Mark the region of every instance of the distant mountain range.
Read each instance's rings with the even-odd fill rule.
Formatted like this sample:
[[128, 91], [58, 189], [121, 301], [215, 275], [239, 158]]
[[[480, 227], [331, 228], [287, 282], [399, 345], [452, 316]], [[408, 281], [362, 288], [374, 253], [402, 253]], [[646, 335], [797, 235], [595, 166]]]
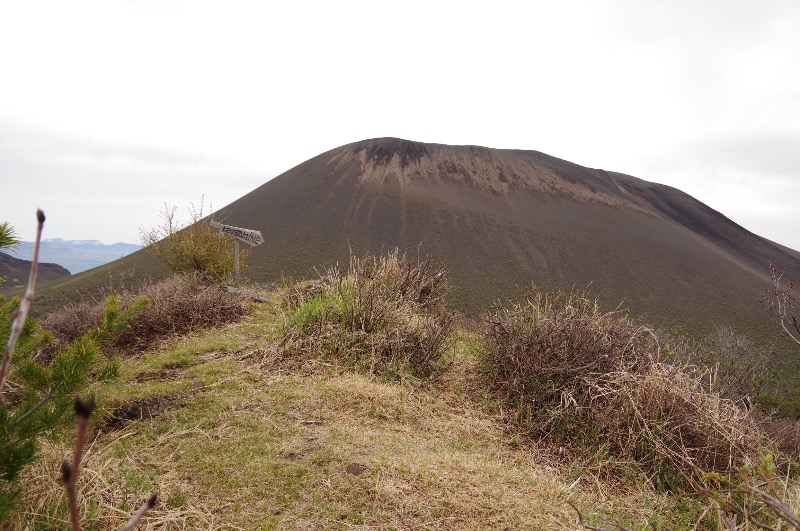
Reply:
[[[31, 261], [20, 259], [4, 252], [0, 252], [0, 277], [4, 282], [2, 286], [7, 289], [20, 289], [25, 286], [29, 277], [31, 266]], [[38, 274], [38, 279], [39, 283], [48, 282], [70, 276], [70, 272], [66, 269], [59, 265], [50, 263], [40, 263]]]
[[[57, 264], [65, 268], [72, 274], [76, 274], [122, 258], [140, 249], [140, 245], [125, 243], [118, 243], [106, 245], [96, 240], [67, 240], [56, 238], [42, 241], [40, 251], [40, 262]], [[34, 242], [21, 242], [16, 251], [10, 253], [13, 257], [24, 260], [32, 260]]]

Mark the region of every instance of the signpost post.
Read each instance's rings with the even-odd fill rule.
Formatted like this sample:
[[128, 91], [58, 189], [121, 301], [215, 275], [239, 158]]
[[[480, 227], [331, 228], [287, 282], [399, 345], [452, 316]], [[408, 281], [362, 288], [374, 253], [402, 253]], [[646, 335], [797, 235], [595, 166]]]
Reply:
[[240, 252], [239, 241], [242, 241], [252, 246], [257, 246], [265, 241], [260, 231], [241, 228], [222, 224], [210, 220], [209, 225], [219, 230], [221, 234], [234, 237], [235, 247], [235, 278], [238, 282], [240, 278]]

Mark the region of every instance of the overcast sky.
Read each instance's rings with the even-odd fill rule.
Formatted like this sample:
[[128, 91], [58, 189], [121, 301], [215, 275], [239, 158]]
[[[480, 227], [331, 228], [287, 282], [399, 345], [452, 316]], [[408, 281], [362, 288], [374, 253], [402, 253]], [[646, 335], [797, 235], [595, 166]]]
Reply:
[[33, 239], [37, 206], [48, 214], [45, 237], [137, 242], [140, 227], [157, 225], [164, 202], [184, 208], [204, 196], [217, 210], [288, 169], [324, 151], [361, 139], [391, 136], [426, 142], [537, 150], [587, 166], [622, 172], [680, 188], [756, 233], [800, 251], [800, 1], [652, 0], [485, 2], [283, 2], [103, 0], [87, 2], [0, 0], [0, 221], [10, 221], [24, 240]]

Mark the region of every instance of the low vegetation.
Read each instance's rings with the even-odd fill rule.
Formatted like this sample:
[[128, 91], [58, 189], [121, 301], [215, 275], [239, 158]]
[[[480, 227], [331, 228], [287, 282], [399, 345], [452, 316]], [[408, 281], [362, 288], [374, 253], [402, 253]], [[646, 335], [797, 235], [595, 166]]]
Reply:
[[[139, 241], [146, 251], [154, 255], [167, 265], [173, 273], [195, 273], [219, 281], [229, 281], [234, 273], [236, 258], [230, 239], [209, 225], [208, 221], [214, 220], [213, 214], [206, 216], [204, 212], [204, 204], [202, 199], [198, 208], [193, 203], [189, 209], [189, 222], [181, 223], [176, 216], [177, 207], [171, 207], [166, 204], [161, 214], [162, 225], [148, 229], [141, 228]], [[244, 261], [249, 251], [245, 250], [240, 254], [240, 260]]]
[[487, 346], [486, 365], [487, 386], [509, 411], [510, 417], [534, 438], [569, 448], [581, 458], [605, 453], [604, 474], [625, 472], [652, 483], [655, 488], [671, 490], [688, 488], [687, 482], [701, 478], [707, 471], [723, 471], [755, 462], [769, 450], [768, 442], [745, 409], [703, 388], [709, 372], [689, 365], [677, 366], [664, 361], [652, 334], [648, 329], [636, 326], [621, 312], [602, 312], [596, 300], [582, 293], [548, 295], [537, 292], [527, 298], [525, 302], [496, 312], [489, 319], [485, 333]]
[[756, 343], [746, 336], [738, 333], [730, 327], [716, 326], [711, 334], [701, 340], [697, 340], [687, 335], [660, 333], [657, 341], [662, 348], [663, 358], [673, 365], [702, 367], [706, 373], [701, 382], [704, 390], [732, 401], [742, 408], [751, 409], [759, 399], [763, 399], [766, 391], [773, 380], [774, 351]]
[[[0, 251], [11, 250], [15, 249], [19, 245], [20, 241], [14, 228], [7, 222], [0, 222]], [[4, 278], [0, 277], [0, 287], [5, 282]]]
[[395, 252], [383, 257], [352, 257], [347, 272], [334, 266], [316, 282], [287, 287], [285, 291], [286, 322], [280, 343], [281, 355], [310, 359], [335, 360], [377, 374], [393, 377], [428, 377], [443, 369], [443, 357], [447, 349], [454, 324], [452, 313], [445, 308], [442, 298], [448, 288], [445, 271], [426, 260], [414, 263]]
[[[45, 441], [62, 435], [73, 422], [73, 401], [76, 393], [93, 392], [98, 384], [116, 377], [119, 369], [119, 361], [104, 359], [101, 348], [126, 330], [130, 319], [144, 308], [149, 301], [145, 298], [139, 299], [123, 311], [118, 300], [111, 296], [106, 303], [101, 322], [62, 347], [46, 363], [37, 356], [52, 337], [34, 321], [26, 320], [18, 337], [6, 388], [0, 391], [0, 432], [2, 436], [0, 447], [0, 521], [7, 521], [25, 491], [25, 485], [21, 479], [26, 469], [35, 462], [40, 448]], [[19, 309], [19, 300], [15, 299], [0, 305], [0, 340], [4, 344], [8, 343], [11, 323]]]
[[[131, 349], [135, 351], [145, 350], [157, 341], [168, 337], [187, 334], [200, 329], [213, 327], [238, 320], [245, 312], [245, 306], [241, 298], [229, 293], [225, 285], [196, 274], [177, 274], [154, 284], [146, 283], [135, 290], [127, 289], [117, 290], [114, 295], [118, 297], [123, 307], [128, 307], [141, 297], [146, 297], [150, 302], [147, 308], [132, 318], [128, 330], [116, 337], [112, 345], [113, 349]], [[48, 315], [42, 322], [43, 326], [53, 334], [57, 344], [66, 344], [100, 323], [103, 318], [103, 306], [96, 301], [88, 300], [83, 302], [69, 304], [62, 309]]]
[[15, 229], [7, 222], [0, 222], [0, 249], [12, 250], [19, 245], [20, 241]]
[[[765, 374], [763, 365], [740, 365], [736, 353], [754, 348], [720, 329], [719, 338], [701, 343], [670, 338], [634, 323], [622, 311], [605, 311], [589, 293], [530, 293], [522, 304], [501, 306], [478, 322], [458, 321], [442, 300], [448, 290], [447, 273], [429, 261], [412, 261], [397, 253], [352, 258], [346, 270], [331, 268], [317, 280], [285, 285], [247, 304], [201, 275], [181, 275], [109, 301], [105, 316], [127, 311], [131, 327], [100, 343], [121, 356], [112, 362], [119, 379], [92, 384], [102, 407], [88, 427], [88, 441], [74, 501], [87, 528], [117, 528], [155, 491], [160, 501], [143, 520], [147, 529], [229, 528], [234, 529], [318, 528], [437, 529], [749, 529], [794, 527], [800, 494], [791, 448], [781, 449], [765, 430], [764, 416], [751, 410]], [[37, 457], [17, 473], [19, 505], [9, 517], [12, 529], [61, 529], [69, 521], [67, 496], [57, 470], [72, 439], [61, 431], [40, 444]], [[96, 304], [74, 305], [42, 321], [63, 347], [104, 320]], [[41, 343], [26, 339], [19, 346], [47, 370], [53, 370]], [[21, 363], [9, 379], [17, 389], [22, 385]], [[714, 360], [710, 369], [695, 364], [703, 360]], [[129, 305], [143, 295], [151, 302]]]

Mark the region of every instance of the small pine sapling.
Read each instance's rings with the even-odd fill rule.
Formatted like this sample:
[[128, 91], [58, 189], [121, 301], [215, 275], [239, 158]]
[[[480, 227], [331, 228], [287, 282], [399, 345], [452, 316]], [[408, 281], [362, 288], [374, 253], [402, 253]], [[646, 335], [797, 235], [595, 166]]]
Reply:
[[122, 309], [118, 298], [108, 297], [103, 322], [57, 352], [48, 364], [37, 358], [41, 348], [52, 339], [34, 320], [27, 317], [33, 298], [37, 269], [39, 244], [45, 215], [39, 210], [37, 236], [29, 282], [23, 299], [0, 300], [0, 340], [7, 344], [0, 372], [0, 521], [8, 521], [8, 516], [18, 504], [21, 492], [20, 478], [25, 468], [35, 462], [39, 445], [43, 439], [55, 436], [71, 423], [74, 396], [88, 390], [95, 384], [118, 376], [119, 363], [115, 360], [107, 361], [102, 353], [103, 346], [109, 344], [115, 336], [127, 330], [131, 318], [143, 310], [149, 302], [145, 297]]

